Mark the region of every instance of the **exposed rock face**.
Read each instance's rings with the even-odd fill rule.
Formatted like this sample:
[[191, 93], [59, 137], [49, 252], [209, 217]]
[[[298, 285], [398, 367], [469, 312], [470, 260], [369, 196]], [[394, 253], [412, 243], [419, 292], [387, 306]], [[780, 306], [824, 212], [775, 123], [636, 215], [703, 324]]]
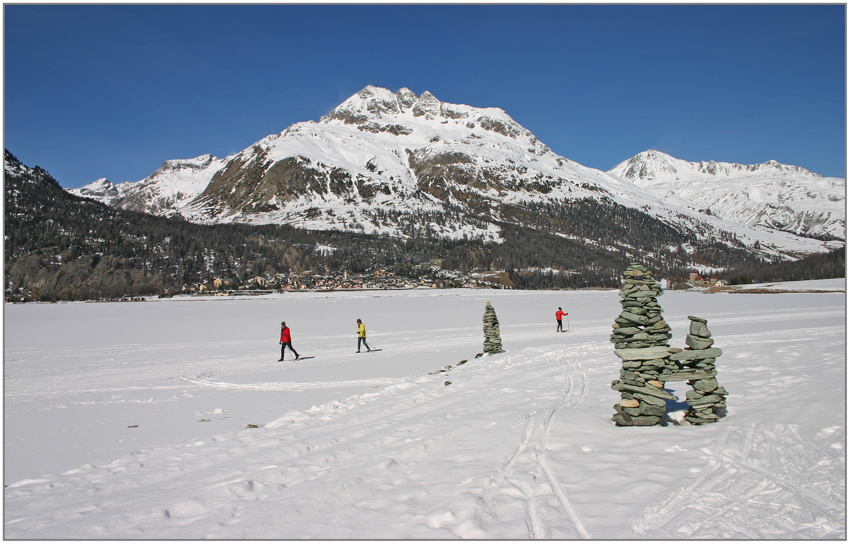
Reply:
[[[229, 158], [198, 197], [180, 211], [191, 221], [206, 223], [224, 222], [285, 223], [311, 228], [372, 231], [378, 222], [391, 231], [398, 228], [388, 223], [382, 212], [392, 209], [397, 223], [412, 224], [425, 213], [452, 213], [460, 224], [440, 226], [443, 232], [456, 231], [458, 237], [498, 238], [499, 228], [481, 221], [502, 221], [500, 210], [507, 191], [522, 191], [521, 198], [539, 199], [573, 174], [556, 155], [501, 110], [443, 103], [427, 90], [419, 96], [404, 87], [396, 93], [369, 85], [337, 107], [317, 123], [298, 123]], [[588, 196], [593, 192], [579, 189], [571, 197]], [[345, 218], [336, 213], [345, 206]]]
[[[178, 214], [194, 223], [286, 224], [305, 229], [350, 231], [410, 238], [423, 231], [444, 238], [504, 242], [512, 224], [610, 246], [609, 234], [580, 232], [562, 223], [552, 230], [538, 219], [525, 222], [523, 215], [554, 218], [569, 216], [573, 207], [589, 200], [602, 212], [594, 218], [616, 229], [624, 224], [618, 206], [647, 216], [640, 224], [658, 223], [656, 231], [675, 230], [683, 240], [663, 244], [669, 247], [695, 242], [722, 243], [733, 252], [743, 251], [769, 255], [820, 252], [837, 247], [844, 238], [845, 190], [844, 179], [822, 178], [804, 170], [769, 161], [761, 165], [731, 165], [724, 163], [688, 163], [653, 151], [642, 154], [606, 173], [558, 156], [503, 110], [443, 102], [427, 90], [418, 96], [407, 87], [396, 91], [367, 85], [316, 122], [296, 123], [223, 160], [208, 156], [168, 162], [154, 174], [139, 182], [112, 184], [104, 179], [74, 191], [116, 207], [165, 216]], [[615, 235], [626, 247], [636, 245]], [[730, 263], [704, 263], [722, 267]]]
[[420, 97], [412, 109], [414, 116], [426, 116], [430, 115], [433, 119], [441, 114], [441, 102], [429, 92], [425, 91]]
[[187, 204], [208, 186], [210, 179], [223, 165], [223, 161], [211, 155], [204, 155], [191, 159], [166, 161], [157, 171], [139, 182], [126, 182], [115, 184], [104, 178], [81, 188], [69, 190], [73, 194], [94, 199], [112, 207], [157, 215], [170, 216], [178, 213], [179, 208]]

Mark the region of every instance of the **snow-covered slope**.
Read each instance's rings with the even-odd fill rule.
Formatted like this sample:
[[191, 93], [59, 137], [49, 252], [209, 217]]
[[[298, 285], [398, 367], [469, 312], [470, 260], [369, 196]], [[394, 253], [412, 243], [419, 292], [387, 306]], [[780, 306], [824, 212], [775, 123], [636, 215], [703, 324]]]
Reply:
[[846, 181], [840, 178], [826, 178], [799, 167], [781, 164], [775, 161], [749, 165], [711, 161], [705, 162], [687, 162], [654, 150], [647, 150], [617, 165], [609, 171], [611, 175], [634, 182], [636, 186], [646, 189], [666, 203], [679, 208], [689, 208], [734, 222], [752, 226], [779, 230], [810, 237], [846, 240]]
[[114, 207], [158, 215], [169, 216], [175, 214], [179, 208], [185, 205], [206, 188], [215, 172], [222, 167], [223, 161], [208, 154], [191, 159], [166, 161], [158, 170], [143, 180], [136, 182], [126, 182], [115, 184], [104, 178], [78, 189], [71, 189], [71, 193], [97, 200]]
[[[469, 211], [490, 220], [501, 219], [500, 204], [530, 200], [543, 201], [608, 195], [634, 206], [636, 198], [626, 185], [615, 181], [605, 174], [558, 156], [500, 109], [442, 103], [427, 91], [418, 97], [407, 88], [394, 93], [386, 89], [367, 87], [317, 122], [297, 123], [278, 135], [272, 135], [227, 160], [225, 167], [215, 176], [205, 191], [181, 212], [191, 220], [201, 222], [235, 221], [257, 223], [288, 223], [311, 228], [337, 228], [402, 234], [400, 225], [413, 215], [444, 212], [450, 206], [465, 211], [464, 215], [435, 218], [431, 227], [442, 236], [480, 235], [498, 239], [498, 230], [490, 223], [481, 224], [468, 218]], [[620, 197], [609, 193], [606, 185], [619, 190]]]
[[[302, 122], [261, 140], [241, 152], [221, 160], [207, 156], [178, 163], [189, 168], [168, 168], [171, 162], [142, 182], [113, 185], [101, 180], [77, 191], [113, 205], [164, 215], [179, 213], [191, 221], [206, 224], [225, 222], [288, 224], [304, 228], [345, 230], [408, 237], [424, 233], [450, 238], [476, 237], [487, 240], [502, 240], [498, 221], [521, 222], [511, 212], [532, 202], [561, 206], [576, 199], [593, 199], [605, 207], [615, 203], [642, 211], [694, 237], [712, 240], [731, 238], [770, 253], [796, 254], [823, 251], [831, 245], [811, 237], [844, 240], [844, 180], [823, 178], [799, 168], [771, 163], [749, 167], [710, 162], [696, 165], [658, 154], [642, 154], [606, 173], [557, 155], [501, 109], [444, 103], [427, 91], [418, 96], [406, 87], [396, 92], [368, 85], [317, 122]], [[736, 188], [751, 187], [751, 191], [730, 191], [724, 183], [730, 180]], [[793, 188], [791, 197], [782, 193], [785, 187]], [[572, 232], [557, 232], [568, 238]]]

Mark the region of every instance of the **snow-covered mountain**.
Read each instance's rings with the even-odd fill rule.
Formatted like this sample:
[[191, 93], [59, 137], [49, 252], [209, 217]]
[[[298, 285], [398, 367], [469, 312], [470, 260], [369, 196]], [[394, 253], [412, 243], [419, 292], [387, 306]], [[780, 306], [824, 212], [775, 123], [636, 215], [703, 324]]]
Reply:
[[[396, 92], [368, 85], [317, 122], [296, 123], [279, 134], [270, 135], [241, 152], [223, 159], [206, 156], [184, 161], [170, 161], [144, 181], [114, 185], [102, 179], [73, 192], [117, 206], [162, 215], [178, 213], [193, 222], [208, 224], [226, 222], [287, 224], [309, 229], [330, 229], [408, 236], [424, 231], [441, 237], [501, 240], [500, 222], [522, 223], [522, 213], [515, 213], [533, 203], [561, 206], [579, 199], [590, 199], [605, 207], [620, 205], [639, 210], [675, 228], [706, 239], [736, 238], [735, 244], [758, 245], [773, 253], [810, 253], [824, 250], [829, 244], [811, 237], [844, 239], [844, 180], [821, 178], [802, 169], [771, 163], [749, 166], [708, 163], [692, 164], [652, 152], [644, 153], [605, 173], [557, 155], [501, 109], [443, 103], [427, 90], [418, 96], [406, 87]], [[702, 187], [718, 187], [715, 198], [691, 195]], [[794, 187], [794, 199], [778, 194], [784, 186]], [[731, 181], [737, 190], [720, 187], [723, 181]], [[561, 236], [574, 237], [572, 232], [557, 232]]]
[[846, 228], [846, 181], [840, 178], [826, 178], [799, 167], [781, 164], [775, 161], [749, 165], [711, 161], [705, 162], [687, 162], [650, 149], [610, 169], [609, 174], [632, 181], [638, 186], [651, 192], [665, 203], [682, 208], [689, 208], [745, 225], [775, 229], [809, 237], [844, 240]]
[[[215, 222], [286, 223], [309, 228], [355, 230], [405, 235], [405, 224], [425, 221], [434, 233], [451, 238], [470, 236], [499, 239], [499, 229], [491, 221], [504, 220], [503, 204], [608, 195], [605, 184], [611, 185], [611, 177], [558, 156], [500, 109], [442, 103], [427, 91], [418, 97], [407, 88], [394, 93], [386, 89], [367, 87], [341, 104], [318, 122], [297, 123], [279, 134], [268, 137], [229, 159], [203, 192], [180, 212], [191, 221], [206, 223]], [[628, 194], [624, 183], [619, 191]], [[461, 210], [447, 215], [448, 209]]]
[[192, 159], [166, 161], [158, 170], [143, 180], [136, 182], [126, 182], [115, 184], [104, 178], [80, 188], [69, 191], [75, 194], [101, 201], [109, 206], [157, 215], [170, 216], [193, 199], [208, 186], [211, 178], [223, 166], [223, 161], [208, 154]]

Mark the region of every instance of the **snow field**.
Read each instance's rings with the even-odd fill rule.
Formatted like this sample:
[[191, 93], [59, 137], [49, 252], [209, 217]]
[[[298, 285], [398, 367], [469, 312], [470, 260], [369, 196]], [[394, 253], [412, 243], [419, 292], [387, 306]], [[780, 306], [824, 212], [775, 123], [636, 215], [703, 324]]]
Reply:
[[[700, 427], [617, 428], [609, 421], [620, 395], [609, 388], [621, 367], [607, 338], [620, 308], [616, 291], [508, 292], [462, 290], [293, 294], [240, 300], [196, 299], [117, 304], [6, 305], [6, 449], [5, 534], [7, 538], [478, 538], [495, 539], [556, 538], [845, 538], [845, 298], [843, 293], [751, 294], [667, 293], [659, 299], [674, 335], [671, 345], [683, 347], [689, 314], [704, 317], [723, 356], [718, 359], [718, 381], [729, 390], [729, 414], [718, 424]], [[481, 321], [486, 301], [490, 299], [500, 320], [505, 354], [475, 359], [483, 340]], [[277, 337], [282, 318], [291, 326], [296, 351], [316, 358], [280, 364]], [[355, 319], [366, 322], [368, 339], [383, 351], [356, 355]], [[569, 313], [571, 333], [555, 333], [554, 311], [561, 305]], [[687, 384], [673, 385], [680, 401], [668, 404], [673, 420], [681, 418]]]

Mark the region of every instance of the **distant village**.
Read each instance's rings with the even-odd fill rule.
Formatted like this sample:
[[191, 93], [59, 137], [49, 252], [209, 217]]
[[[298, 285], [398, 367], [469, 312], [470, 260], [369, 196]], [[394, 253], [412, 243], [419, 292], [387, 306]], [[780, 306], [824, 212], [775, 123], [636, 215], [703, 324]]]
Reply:
[[[196, 294], [229, 296], [241, 294], [260, 294], [273, 292], [302, 291], [375, 290], [431, 288], [441, 289], [450, 288], [511, 289], [507, 273], [503, 271], [488, 271], [464, 273], [439, 269], [439, 263], [432, 267], [418, 278], [397, 275], [394, 271], [381, 268], [365, 274], [350, 274], [346, 272], [327, 274], [314, 273], [310, 271], [300, 273], [277, 274], [271, 277], [255, 276], [237, 285], [217, 277], [204, 282], [183, 286], [181, 294]], [[715, 276], [704, 278], [697, 271], [692, 271], [687, 279], [667, 279], [662, 282], [666, 289], [682, 289], [701, 288], [726, 285]]]
[[363, 274], [351, 274], [347, 272], [322, 274], [309, 271], [299, 273], [277, 274], [271, 277], [255, 276], [237, 285], [232, 284], [221, 278], [214, 278], [208, 281], [183, 286], [182, 294], [216, 294], [224, 296], [239, 294], [255, 294], [284, 291], [329, 291], [359, 289], [378, 290], [428, 288], [485, 288], [500, 289], [509, 288], [506, 284], [507, 273], [501, 272], [463, 273], [439, 269], [440, 262], [433, 265], [426, 270], [422, 270], [418, 278], [402, 276], [390, 269], [382, 268]]
[[[417, 267], [415, 272], [419, 277], [410, 277], [410, 268], [403, 275], [387, 268], [380, 268], [365, 274], [335, 273], [293, 272], [268, 276], [254, 276], [237, 283], [217, 277], [201, 282], [183, 285], [180, 290], [160, 294], [157, 298], [169, 298], [176, 295], [239, 296], [261, 295], [279, 292], [365, 290], [392, 290], [464, 288], [473, 289], [512, 289], [513, 285], [507, 271], [495, 271], [461, 272], [442, 269], [440, 259], [435, 259], [428, 265]], [[677, 290], [722, 287], [726, 283], [714, 276], [705, 278], [693, 270], [687, 278], [667, 278], [659, 280], [664, 290]], [[117, 297], [100, 297], [90, 300], [104, 302], [116, 301], [145, 302], [152, 295], [139, 295], [125, 294]], [[21, 293], [13, 292], [10, 285], [5, 294], [7, 302], [26, 302]]]

